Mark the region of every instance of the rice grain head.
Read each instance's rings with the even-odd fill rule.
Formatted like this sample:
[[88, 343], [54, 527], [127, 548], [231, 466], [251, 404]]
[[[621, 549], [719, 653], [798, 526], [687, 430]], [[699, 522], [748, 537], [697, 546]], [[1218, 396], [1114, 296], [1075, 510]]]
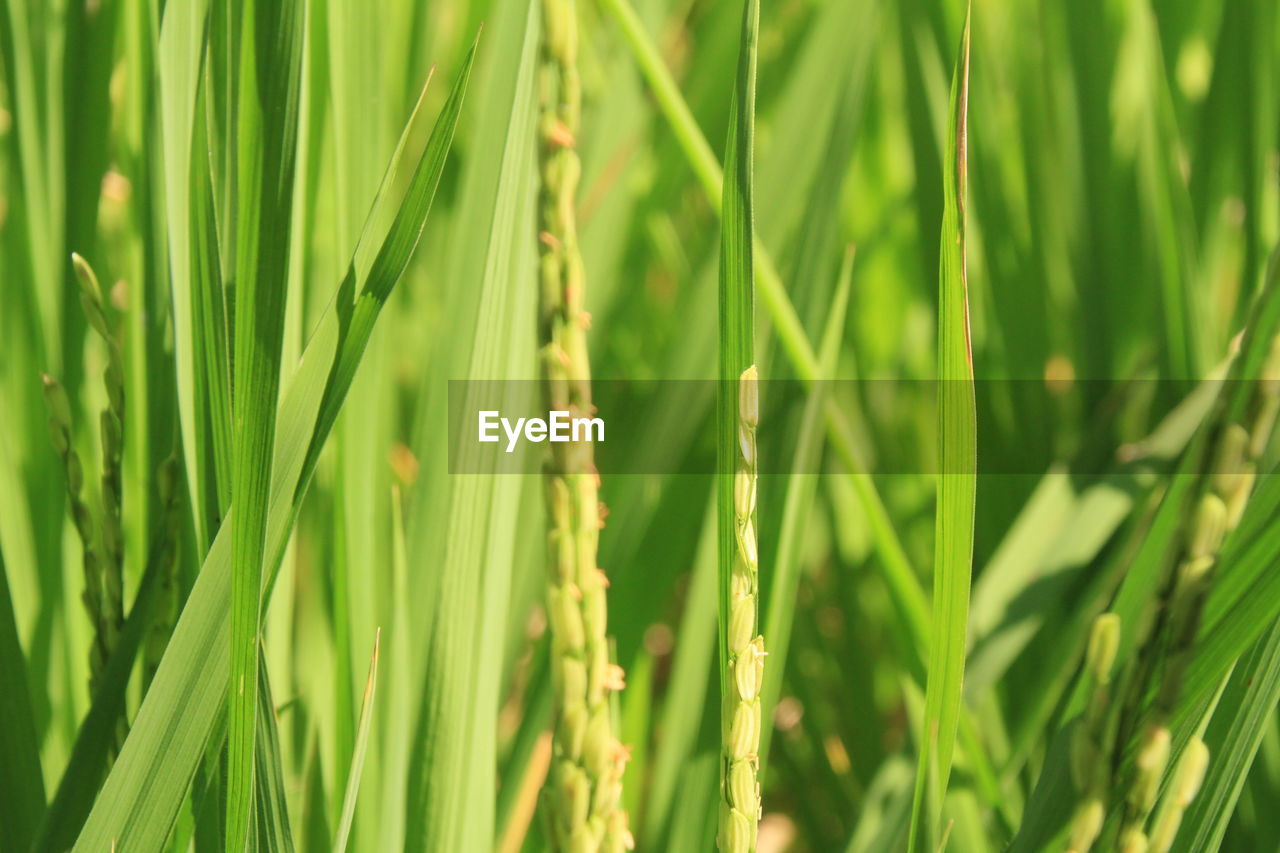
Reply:
[[[603, 523], [591, 443], [574, 441], [552, 445], [546, 468], [549, 570], [546, 602], [550, 625], [554, 699], [553, 757], [544, 794], [553, 849], [567, 853], [619, 853], [634, 846], [626, 813], [621, 809], [622, 780], [629, 753], [615, 736], [609, 695], [623, 688], [623, 671], [610, 660], [605, 574], [597, 566], [598, 539]], [[593, 415], [583, 293], [585, 278], [575, 224], [576, 195], [581, 167], [576, 148], [582, 92], [577, 67], [576, 9], [573, 0], [545, 0], [541, 5], [543, 29], [538, 85], [541, 110], [538, 123], [541, 189], [538, 204], [540, 266], [540, 364], [548, 410], [568, 411], [573, 418]]]

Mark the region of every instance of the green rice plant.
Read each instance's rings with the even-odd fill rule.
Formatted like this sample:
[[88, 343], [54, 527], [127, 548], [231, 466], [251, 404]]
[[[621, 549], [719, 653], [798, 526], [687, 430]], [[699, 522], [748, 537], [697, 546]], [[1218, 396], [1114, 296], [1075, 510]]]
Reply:
[[756, 433], [760, 416], [760, 377], [754, 353], [754, 215], [752, 194], [756, 61], [759, 15], [758, 3], [748, 0], [744, 8], [730, 128], [726, 145], [724, 194], [719, 287], [719, 374], [716, 429], [721, 700], [720, 814], [717, 841], [719, 849], [728, 853], [751, 853], [756, 850], [757, 828], [762, 809], [758, 776], [765, 649], [763, 636], [759, 634], [759, 553], [756, 530], [757, 471]]
[[[1140, 664], [1129, 687], [1127, 733], [1140, 742], [1120, 830], [1120, 843], [1166, 853], [1172, 846], [1184, 811], [1198, 790], [1210, 757], [1200, 737], [1192, 738], [1176, 765], [1170, 765], [1169, 724], [1183, 688], [1184, 675], [1200, 626], [1201, 615], [1224, 538], [1238, 527], [1254, 488], [1258, 460], [1274, 432], [1280, 396], [1280, 336], [1266, 337], [1271, 327], [1262, 315], [1262, 331], [1252, 326], [1249, 345], [1264, 356], [1257, 379], [1230, 397], [1211, 438], [1207, 467], [1201, 475], [1203, 484], [1175, 570], [1167, 583], [1165, 611], [1150, 635], [1141, 661], [1157, 661], [1160, 669]], [[1149, 841], [1144, 829], [1155, 808], [1162, 778], [1170, 766], [1176, 766], [1173, 784], [1152, 824]], [[1148, 690], [1155, 691], [1149, 700], [1145, 697]], [[1141, 713], [1142, 723], [1133, 722]]]
[[938, 345], [938, 491], [935, 527], [933, 614], [924, 721], [921, 732], [909, 847], [913, 851], [939, 848], [938, 816], [949, 779], [961, 708], [974, 538], [974, 523], [977, 483], [977, 418], [968, 295], [966, 227], [967, 150], [969, 82], [969, 25], [967, 16], [951, 86], [951, 105], [947, 136], [939, 280]]
[[[0, 804], [0, 852], [302, 850], [430, 853], [623, 849], [776, 853], [1251, 851], [1280, 845], [1280, 491], [1273, 373], [1280, 304], [1268, 256], [1280, 243], [1280, 10], [1272, 0], [1088, 3], [842, 0], [749, 3], [477, 0], [0, 1]], [[465, 441], [488, 387], [546, 387], [545, 403], [604, 419], [604, 443], [498, 449]]]
[[[95, 634], [89, 656], [89, 690], [96, 690], [108, 661], [120, 643], [120, 635], [124, 625], [124, 529], [121, 513], [123, 494], [121, 475], [124, 434], [124, 372], [119, 341], [107, 318], [99, 282], [91, 266], [78, 253], [71, 254], [80, 293], [80, 303], [91, 327], [104, 343], [107, 355], [102, 381], [107, 404], [100, 414], [99, 424], [101, 475], [98, 496], [99, 523], [95, 524], [84, 488], [84, 466], [74, 446], [70, 404], [65, 389], [47, 373], [42, 377], [53, 447], [63, 461], [71, 519], [79, 537], [84, 570], [81, 597]], [[122, 715], [117, 721], [112, 755], [127, 734], [127, 721]]]
[[1101, 830], [1111, 789], [1111, 776], [1103, 758], [1114, 750], [1116, 707], [1111, 701], [1108, 689], [1119, 643], [1120, 623], [1114, 613], [1104, 613], [1096, 618], [1091, 628], [1085, 660], [1087, 676], [1090, 680], [1090, 696], [1084, 716], [1072, 735], [1071, 773], [1080, 798], [1073, 817], [1068, 849], [1080, 852], [1088, 850]]
[[[496, 784], [498, 742], [494, 722], [498, 709], [507, 604], [516, 563], [515, 519], [522, 477], [486, 475], [438, 478], [431, 485], [440, 492], [419, 492], [410, 523], [416, 531], [408, 544], [411, 566], [436, 559], [443, 544], [445, 572], [429, 573], [409, 589], [430, 603], [425, 631], [415, 631], [415, 648], [423, 653], [416, 682], [419, 706], [413, 725], [414, 755], [431, 755], [431, 760], [412, 764], [406, 791], [405, 847], [406, 851], [483, 848], [496, 838], [494, 791]], [[534, 379], [533, 345], [537, 294], [534, 231], [536, 192], [534, 151], [538, 9], [533, 4], [504, 3], [484, 38], [490, 46], [487, 64], [477, 70], [478, 109], [484, 129], [480, 151], [462, 179], [466, 201], [459, 216], [449, 274], [481, 282], [478, 287], [450, 293], [449, 316], [469, 328], [460, 353], [437, 353], [438, 369], [473, 381], [498, 376]], [[428, 410], [422, 422], [429, 441], [443, 439], [449, 402], [439, 386], [424, 383]], [[429, 457], [442, 460], [442, 450]]]
[[[896, 608], [910, 635], [903, 640], [920, 663], [912, 668], [923, 685], [925, 668], [924, 657], [928, 642], [928, 601], [873, 478], [867, 474], [867, 464], [857, 450], [848, 416], [839, 407], [829, 406], [824, 418], [830, 441], [846, 469], [873, 532], [882, 570]], [[634, 54], [704, 191], [713, 204], [720, 206], [722, 177], [715, 158], [641, 22], [625, 0], [606, 0], [605, 5], [618, 21]], [[784, 350], [801, 380], [810, 384], [820, 375], [816, 356], [801, 328], [781, 279], [763, 246], [756, 247], [760, 260], [756, 276], [764, 291], [765, 305], [778, 328]], [[994, 772], [985, 756], [965, 708], [961, 707], [960, 738], [985, 786], [999, 804], [1001, 795], [995, 791]]]
[[1232, 814], [1241, 794], [1250, 767], [1255, 759], [1267, 726], [1266, 719], [1280, 697], [1280, 667], [1276, 655], [1280, 647], [1279, 629], [1272, 627], [1241, 660], [1232, 673], [1204, 737], [1210, 761], [1206, 778], [1188, 813], [1184, 815], [1173, 848], [1180, 851], [1221, 847]]
[[[814, 467], [822, 449], [821, 433], [822, 415], [828, 391], [824, 382], [818, 382], [806, 403], [795, 451], [794, 474], [788, 485], [777, 543], [772, 591], [764, 624], [764, 635], [770, 637], [770, 645], [777, 664], [766, 669], [760, 693], [763, 708], [767, 713], [776, 708], [795, 615], [793, 610], [803, 544], [801, 537], [803, 521], [812, 510], [817, 485], [816, 478], [803, 475]], [[846, 253], [833, 299], [832, 310], [819, 347], [822, 376], [834, 378], [840, 336], [845, 322], [852, 280], [854, 252], [851, 246]], [[767, 762], [773, 728], [762, 726], [760, 752], [761, 776]]]
[[[1181, 459], [1180, 475], [1161, 502], [1155, 521], [1115, 598], [1113, 620], [1118, 618], [1120, 661], [1129, 661], [1117, 683], [1109, 689], [1112, 719], [1103, 733], [1097, 723], [1097, 697], [1078, 689], [1072, 703], [1087, 708], [1071, 737], [1072, 767], [1080, 767], [1082, 752], [1097, 752], [1101, 778], [1085, 782], [1080, 771], [1073, 769], [1081, 795], [1070, 830], [1074, 849], [1087, 851], [1096, 840], [1136, 849], [1171, 849], [1184, 811], [1190, 803], [1210, 761], [1200, 735], [1217, 702], [1209, 694], [1222, 691], [1236, 657], [1217, 657], [1215, 682], [1188, 695], [1187, 671], [1203, 652], [1203, 610], [1222, 578], [1221, 564], [1231, 567], [1236, 562], [1221, 551], [1228, 534], [1238, 529], [1254, 491], [1256, 462], [1274, 431], [1275, 334], [1277, 315], [1276, 268], [1274, 264], [1250, 314], [1250, 321], [1228, 375], [1230, 382], [1217, 384], [1216, 406]], [[1144, 615], [1151, 586], [1160, 590], [1158, 616]], [[1108, 788], [1109, 797], [1099, 797], [1099, 788]]]
[[108, 404], [100, 419], [101, 459], [100, 522], [101, 598], [98, 619], [105, 655], [109, 657], [123, 623], [123, 591], [124, 533], [121, 516], [122, 489], [121, 474], [124, 420], [124, 371], [120, 346], [107, 320], [99, 282], [91, 267], [80, 255], [72, 253], [72, 261], [80, 287], [80, 301], [90, 325], [102, 339], [107, 349], [107, 362], [103, 375], [103, 384]]
[[[572, 442], [553, 448], [547, 465], [548, 571], [547, 610], [551, 633], [552, 681], [555, 689], [553, 754], [546, 792], [553, 849], [569, 851], [618, 851], [635, 848], [621, 800], [623, 774], [629, 755], [615, 735], [609, 696], [623, 687], [623, 671], [611, 661], [607, 625], [607, 578], [597, 564], [598, 536], [603, 524], [591, 444]], [[540, 367], [548, 410], [568, 412], [572, 418], [592, 415], [589, 356], [586, 343], [585, 278], [575, 222], [580, 163], [574, 146], [580, 129], [581, 87], [577, 65], [577, 9], [573, 0], [544, 0], [542, 8], [538, 123], [541, 188], [538, 207], [541, 303], [539, 307]]]
[[65, 470], [66, 488], [73, 523], [80, 540], [84, 570], [82, 599], [94, 629], [94, 640], [90, 653], [90, 682], [94, 687], [110, 654], [107, 625], [108, 612], [104, 598], [104, 584], [102, 568], [97, 553], [97, 542], [90, 510], [83, 497], [84, 480], [83, 465], [72, 443], [70, 405], [65, 389], [52, 377], [45, 374], [42, 378], [49, 415], [49, 425], [53, 446], [60, 456]]
[[[229, 637], [226, 605], [230, 600], [230, 529], [225, 527], [213, 544], [189, 601], [202, 603], [197, 609], [185, 608], [138, 719], [142, 732], [128, 741], [81, 831], [77, 845], [92, 850], [101, 838], [117, 839], [120, 844], [134, 838], [142, 846], [161, 845], [183, 801], [185, 784], [151, 787], [154, 778], [189, 779], [219, 718], [209, 699], [221, 694], [221, 679], [229, 676], [229, 669], [194, 665], [211, 645]], [[458, 115], [469, 66], [465, 68], [423, 154], [412, 171], [412, 179], [371, 266], [360, 271], [353, 265], [341, 291], [357, 311], [339, 313], [331, 308], [302, 358], [300, 369], [285, 392], [281, 409], [289, 415], [285, 433], [294, 437], [281, 464], [273, 466], [269, 553], [274, 566], [287, 542], [287, 533], [315, 466], [315, 453], [308, 458], [308, 444], [323, 444], [380, 308], [402, 271], [420, 235]], [[177, 745], [165, 735], [165, 721], [183, 719], [183, 739]], [[91, 803], [67, 799], [65, 809], [84, 809]], [[52, 834], [66, 832], [64, 824], [47, 823]], [[388, 172], [394, 174], [402, 167], [397, 156]], [[199, 708], [198, 720], [190, 711]]]

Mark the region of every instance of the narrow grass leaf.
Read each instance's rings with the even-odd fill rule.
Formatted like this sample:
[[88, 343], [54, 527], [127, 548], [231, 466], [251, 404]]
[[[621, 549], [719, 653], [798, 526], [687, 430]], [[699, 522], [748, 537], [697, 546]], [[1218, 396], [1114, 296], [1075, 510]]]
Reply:
[[[400, 161], [415, 129], [425, 95], [425, 87], [405, 127], [367, 219], [351, 263], [336, 296], [335, 309], [339, 323], [338, 352], [327, 379], [317, 424], [318, 428], [309, 445], [304, 470], [312, 471], [353, 380], [375, 322], [396, 283], [400, 279], [421, 237], [452, 141], [478, 46], [478, 39], [465, 55], [459, 79], [439, 115], [423, 153], [417, 163], [397, 207], [396, 182], [403, 178]], [[374, 248], [375, 225], [387, 215], [388, 205], [396, 211], [383, 240]], [[304, 490], [309, 482], [299, 482], [299, 491]]]
[[934, 850], [937, 846], [936, 828], [951, 769], [954, 745], [962, 707], [970, 581], [972, 567], [977, 465], [977, 418], [969, 318], [965, 234], [966, 147], [969, 65], [969, 24], [967, 19], [953, 78], [944, 183], [944, 201], [940, 261], [938, 352], [939, 466], [935, 532], [934, 597], [924, 725], [917, 744], [920, 751], [913, 804], [909, 850]]
[[203, 152], [193, 146], [193, 132], [204, 52], [204, 33], [209, 0], [194, 0], [167, 7], [161, 21], [157, 52], [157, 66], [162, 165], [167, 242], [172, 287], [172, 310], [179, 424], [189, 491], [197, 538], [204, 548], [212, 537], [203, 520], [207, 515], [205, 483], [196, 473], [205, 469], [199, 450], [198, 428], [203, 426], [197, 402], [202, 395], [197, 369], [201, 339], [196, 337], [191, 289], [180, 285], [192, 268], [191, 254], [194, 237], [190, 223], [192, 171]]

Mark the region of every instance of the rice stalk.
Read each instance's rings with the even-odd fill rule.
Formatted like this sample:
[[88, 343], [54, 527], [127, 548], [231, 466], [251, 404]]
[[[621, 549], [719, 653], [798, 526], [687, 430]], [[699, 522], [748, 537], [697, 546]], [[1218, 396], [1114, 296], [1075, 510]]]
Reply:
[[[1181, 751], [1174, 766], [1173, 718], [1181, 697], [1185, 673], [1193, 657], [1201, 619], [1225, 539], [1240, 523], [1257, 480], [1258, 463], [1270, 440], [1280, 408], [1280, 335], [1263, 344], [1259, 376], [1229, 403], [1225, 403], [1212, 432], [1195, 489], [1199, 496], [1187, 517], [1175, 567], [1166, 584], [1160, 617], [1141, 639], [1143, 651], [1115, 688], [1108, 689], [1120, 628], [1116, 614], [1104, 614], [1096, 620], [1086, 656], [1086, 674], [1091, 687], [1084, 713], [1071, 735], [1071, 770], [1078, 796], [1070, 827], [1068, 850], [1077, 853], [1094, 850], [1105, 829], [1108, 802], [1119, 801], [1120, 819], [1109, 835], [1122, 853], [1167, 853], [1174, 844], [1183, 814], [1194, 799], [1209, 765], [1209, 750], [1197, 735]], [[1133, 744], [1133, 765], [1125, 772], [1122, 763], [1127, 746]]]
[[764, 679], [764, 637], [758, 633], [759, 585], [758, 546], [755, 529], [757, 479], [756, 429], [759, 423], [758, 372], [754, 364], [743, 372], [738, 383], [738, 458], [733, 480], [733, 525], [736, 545], [730, 576], [727, 657], [728, 686], [723, 698], [722, 760], [724, 768], [720, 814], [720, 849], [726, 853], [746, 853], [755, 849], [762, 806], [758, 775], [762, 714], [761, 690]]
[[[1202, 610], [1207, 599], [1223, 542], [1239, 524], [1256, 483], [1259, 460], [1273, 434], [1280, 405], [1280, 334], [1272, 338], [1258, 379], [1253, 385], [1239, 419], [1225, 419], [1213, 439], [1208, 468], [1202, 475], [1203, 490], [1188, 522], [1181, 555], [1172, 578], [1162, 622], [1148, 642], [1149, 653], [1143, 659], [1159, 662], [1160, 670], [1151, 705], [1141, 731], [1134, 771], [1128, 787], [1120, 834], [1121, 845], [1154, 853], [1163, 853], [1172, 847], [1180, 817], [1199, 786], [1188, 783], [1174, 789], [1169, 807], [1163, 809], [1149, 839], [1142, 833], [1153, 812], [1171, 754], [1170, 724], [1182, 690], [1185, 672], [1192, 658]], [[1194, 740], [1184, 751], [1175, 775], [1202, 778], [1208, 761], [1207, 749]], [[1131, 685], [1129, 715], [1136, 718], [1136, 700], [1146, 694], [1146, 678], [1139, 678]]]
[[121, 518], [122, 488], [121, 472], [123, 452], [124, 398], [124, 372], [121, 348], [107, 320], [98, 279], [92, 268], [83, 257], [73, 252], [71, 257], [80, 287], [80, 299], [89, 323], [106, 345], [108, 358], [102, 377], [108, 404], [99, 417], [102, 459], [101, 484], [101, 558], [103, 625], [107, 655], [114, 648], [124, 622], [123, 603], [123, 557], [124, 533]]
[[[607, 625], [607, 578], [597, 564], [598, 536], [604, 522], [598, 497], [598, 478], [590, 442], [554, 443], [546, 466], [549, 562], [547, 601], [550, 627], [555, 709], [552, 763], [546, 792], [553, 849], [575, 853], [615, 852], [634, 847], [625, 810], [621, 808], [622, 780], [629, 752], [616, 738], [609, 697], [624, 686], [623, 670], [611, 661]], [[540, 262], [540, 365], [547, 408], [579, 417], [593, 415], [586, 329], [590, 320], [583, 307], [585, 278], [575, 222], [575, 205], [581, 166], [576, 147], [581, 108], [581, 85], [577, 67], [577, 29], [575, 0], [546, 0], [541, 4], [543, 25], [538, 83], [541, 187], [538, 206]]]
[[754, 319], [754, 222], [753, 193], [754, 120], [759, 9], [755, 0], [747, 0], [743, 10], [737, 69], [725, 152], [719, 282], [719, 376], [716, 425], [718, 558], [721, 683], [720, 794], [717, 843], [722, 853], [751, 853], [755, 850], [762, 805], [758, 777], [762, 706], [764, 639], [759, 633], [759, 569], [756, 530], [757, 465], [756, 429], [759, 423], [759, 372], [755, 362]]
[[109, 654], [106, 638], [102, 570], [95, 542], [92, 517], [83, 495], [84, 481], [83, 466], [72, 441], [70, 405], [65, 389], [52, 377], [45, 373], [42, 377], [52, 443], [63, 464], [67, 494], [72, 520], [81, 544], [84, 588], [81, 596], [94, 632], [89, 656], [90, 664], [90, 692], [94, 691]]
[[[95, 532], [94, 518], [84, 495], [84, 467], [73, 445], [70, 401], [64, 388], [49, 375], [42, 376], [52, 443], [63, 464], [70, 511], [82, 547], [83, 583], [82, 597], [93, 629], [89, 671], [90, 693], [95, 692], [112, 653], [118, 645], [124, 623], [123, 590], [124, 534], [121, 516], [124, 401], [124, 374], [121, 347], [108, 322], [98, 280], [91, 266], [75, 252], [71, 257], [80, 287], [81, 304], [89, 323], [106, 345], [107, 361], [102, 378], [108, 406], [100, 414], [101, 477], [99, 494], [101, 515]], [[122, 715], [117, 724], [111, 753], [119, 747], [127, 733], [127, 721]]]
[[[828, 402], [824, 418], [829, 441], [851, 481], [873, 533], [880, 568], [898, 614], [910, 633], [902, 641], [904, 651], [918, 659], [911, 664], [913, 675], [923, 687], [930, 628], [929, 603], [883, 497], [856, 443], [855, 431], [846, 410]], [[625, 0], [601, 0], [601, 5], [614, 18], [680, 148], [708, 200], [717, 211], [721, 211], [723, 176], [715, 157], [665, 61], [635, 9]], [[806, 388], [821, 377], [818, 355], [810, 343], [767, 246], [755, 240], [755, 279], [760, 288], [762, 302], [778, 335], [782, 350]], [[1007, 801], [997, 788], [995, 768], [978, 736], [978, 726], [966, 707], [961, 707], [958, 734], [961, 746], [981, 788], [1009, 820]]]
[[1084, 716], [1072, 734], [1071, 772], [1079, 797], [1072, 820], [1068, 850], [1080, 853], [1088, 850], [1101, 831], [1111, 790], [1111, 775], [1109, 762], [1102, 760], [1111, 754], [1114, 744], [1116, 719], [1108, 690], [1119, 645], [1121, 627], [1119, 618], [1113, 612], [1098, 615], [1092, 625], [1086, 652], [1086, 674], [1090, 682], [1090, 695]]

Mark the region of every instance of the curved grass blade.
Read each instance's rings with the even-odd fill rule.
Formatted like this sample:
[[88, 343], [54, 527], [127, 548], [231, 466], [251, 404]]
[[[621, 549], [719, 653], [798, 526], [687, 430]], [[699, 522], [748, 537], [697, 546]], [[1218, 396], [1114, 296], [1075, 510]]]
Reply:
[[948, 782], [963, 699], [963, 684], [976, 500], [976, 406], [968, 308], [965, 233], [966, 136], [969, 65], [969, 21], [967, 16], [952, 84], [940, 256], [938, 405], [940, 449], [935, 535], [934, 597], [924, 725], [919, 741], [920, 754], [913, 802], [909, 851], [937, 850], [938, 822]]
[[[212, 544], [163, 659], [124, 746], [75, 844], [78, 851], [99, 851], [111, 848], [147, 851], [161, 849], [206, 746], [221, 721], [230, 669], [228, 658], [219, 652], [229, 644], [231, 533], [225, 522]], [[281, 401], [272, 478], [267, 550], [273, 574], [285, 547], [314, 466], [306, 452], [312, 442], [324, 443], [334, 419], [321, 416], [322, 403], [328, 394], [335, 414], [346, 389], [330, 381], [337, 360], [358, 359], [368, 335], [357, 327], [339, 348], [340, 314], [332, 304], [325, 310]], [[474, 53], [473, 47], [419, 162], [435, 163], [430, 169], [416, 171], [405, 198], [433, 195], [458, 119]], [[401, 271], [417, 241], [403, 239], [403, 234], [419, 234], [424, 222], [411, 219], [402, 207], [385, 242], [397, 247], [376, 270], [384, 276]], [[372, 268], [368, 278], [358, 282], [362, 290], [388, 295], [396, 281], [374, 281]], [[430, 206], [417, 204], [414, 215], [426, 216]]]

